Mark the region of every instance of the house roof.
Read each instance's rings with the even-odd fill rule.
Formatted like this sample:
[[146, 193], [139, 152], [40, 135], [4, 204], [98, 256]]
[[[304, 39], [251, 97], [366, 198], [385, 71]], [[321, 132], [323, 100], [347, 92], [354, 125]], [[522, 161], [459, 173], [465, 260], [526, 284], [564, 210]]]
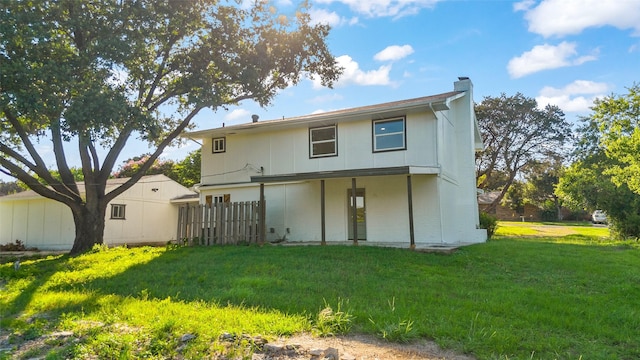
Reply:
[[416, 109], [430, 108], [435, 111], [445, 110], [448, 109], [448, 102], [460, 97], [464, 95], [465, 91], [453, 91], [444, 93], [428, 96], [404, 100], [333, 111], [288, 118], [253, 122], [224, 127], [191, 132], [187, 133], [186, 137], [197, 139], [209, 138], [213, 135], [222, 135], [262, 130], [269, 128], [275, 129], [292, 127], [316, 123], [321, 124], [335, 123], [337, 121], [347, 121], [361, 118], [362, 116], [375, 115], [391, 116], [400, 115], [405, 112]]
[[[2, 196], [0, 196], [0, 201], [17, 200], [38, 199], [43, 197], [31, 189], [23, 192]], [[147, 175], [142, 177], [137, 183], [163, 182], [170, 181], [174, 181], [165, 175], [161, 174], [155, 175]], [[112, 189], [124, 183], [130, 179], [128, 178], [114, 178], [107, 180], [105, 191], [107, 193]], [[85, 182], [75, 182], [81, 194], [85, 192]]]
[[477, 196], [478, 204], [483, 205], [485, 205], [492, 204], [495, 200], [501, 193], [501, 191], [489, 191], [491, 192], [487, 192], [480, 194]]

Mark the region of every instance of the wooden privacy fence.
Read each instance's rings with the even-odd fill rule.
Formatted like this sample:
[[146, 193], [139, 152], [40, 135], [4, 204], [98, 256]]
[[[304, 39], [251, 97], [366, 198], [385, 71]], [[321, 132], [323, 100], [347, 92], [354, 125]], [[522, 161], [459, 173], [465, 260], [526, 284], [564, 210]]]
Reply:
[[177, 239], [190, 245], [242, 244], [260, 243], [261, 227], [260, 221], [261, 215], [261, 203], [257, 201], [249, 201], [247, 202], [221, 202], [213, 204], [183, 205], [179, 207], [178, 220]]

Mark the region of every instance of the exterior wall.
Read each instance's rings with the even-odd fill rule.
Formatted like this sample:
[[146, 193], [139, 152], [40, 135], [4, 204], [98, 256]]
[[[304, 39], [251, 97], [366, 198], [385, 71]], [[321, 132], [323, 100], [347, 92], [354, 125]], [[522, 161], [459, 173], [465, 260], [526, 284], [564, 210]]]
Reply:
[[[178, 207], [170, 203], [169, 199], [190, 193], [190, 191], [179, 184], [165, 177], [149, 177], [142, 180], [115, 199], [108, 205], [105, 224], [104, 241], [106, 245], [116, 245], [146, 243], [165, 243], [171, 240], [175, 240], [178, 214]], [[111, 204], [125, 204], [125, 219], [110, 219]]]
[[[178, 207], [170, 203], [171, 198], [192, 193], [191, 191], [163, 175], [146, 177], [119, 196], [107, 206], [104, 236], [104, 244], [111, 245], [155, 243], [163, 243], [175, 239]], [[16, 239], [20, 240], [28, 247], [34, 247], [44, 250], [71, 250], [75, 236], [75, 227], [70, 209], [61, 203], [41, 197], [19, 198], [0, 198], [0, 244], [13, 243]], [[125, 204], [125, 219], [110, 219], [111, 204]]]
[[475, 172], [475, 116], [473, 98], [473, 85], [469, 79], [455, 82], [455, 90], [465, 91], [464, 96], [450, 103], [450, 110], [446, 115], [446, 121], [439, 122], [445, 129], [447, 140], [442, 146], [442, 152], [451, 156], [451, 158], [444, 158], [442, 164], [443, 168], [439, 192], [443, 206], [442, 210], [444, 226], [443, 241], [450, 242], [452, 238], [459, 242], [474, 243], [486, 241], [486, 231], [479, 228], [479, 214], [477, 204], [477, 194]]
[[14, 243], [18, 239], [26, 246], [41, 249], [62, 250], [71, 248], [75, 234], [75, 227], [70, 209], [61, 203], [41, 198], [18, 201], [0, 202], [0, 244]]
[[201, 183], [206, 185], [245, 182], [250, 181], [250, 176], [258, 175], [261, 167], [265, 170], [263, 175], [271, 175], [352, 169], [378, 168], [402, 166], [437, 166], [436, 135], [437, 128], [434, 115], [426, 110], [406, 114], [407, 150], [373, 153], [372, 144], [372, 120], [369, 118], [337, 123], [337, 138], [338, 156], [315, 158], [309, 158], [309, 128], [317, 125], [306, 125], [294, 128], [275, 129], [262, 132], [231, 134], [226, 136], [227, 152], [212, 154], [212, 138], [203, 139], [202, 164], [202, 174]]
[[[466, 202], [455, 201], [456, 195], [460, 190], [457, 185], [445, 182], [443, 186], [439, 177], [432, 175], [412, 175], [412, 182], [415, 240], [417, 244], [462, 243], [471, 243], [484, 241], [485, 230], [478, 230], [468, 220], [474, 211], [468, 211]], [[265, 184], [267, 242], [282, 239], [286, 234], [286, 240], [294, 242], [321, 242], [320, 180], [276, 184]], [[408, 246], [410, 242], [407, 184], [406, 175], [374, 176], [357, 178], [355, 187], [365, 189], [367, 243], [402, 244]], [[349, 240], [348, 215], [348, 192], [351, 188], [351, 178], [325, 179], [326, 241], [331, 242], [343, 242]], [[216, 195], [230, 194], [230, 201], [255, 201], [259, 199], [259, 184], [246, 184], [239, 186], [223, 186], [201, 190], [201, 203], [209, 195]], [[450, 196], [439, 196], [446, 193]]]

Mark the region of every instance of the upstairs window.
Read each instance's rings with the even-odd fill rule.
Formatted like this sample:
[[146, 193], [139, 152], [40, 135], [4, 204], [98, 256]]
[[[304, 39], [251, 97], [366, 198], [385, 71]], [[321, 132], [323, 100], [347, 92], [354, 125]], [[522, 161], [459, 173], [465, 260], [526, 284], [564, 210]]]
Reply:
[[310, 157], [312, 158], [333, 156], [337, 156], [337, 129], [336, 125], [327, 126], [309, 129], [309, 135]]
[[127, 205], [121, 204], [111, 204], [111, 219], [120, 219], [124, 220], [125, 218], [125, 206]]
[[213, 138], [212, 141], [212, 152], [215, 153], [224, 153], [226, 150], [226, 139], [225, 137], [221, 137], [219, 138]]
[[405, 117], [392, 119], [378, 120], [373, 121], [373, 151], [376, 152], [398, 150], [402, 150], [406, 149], [406, 138]]

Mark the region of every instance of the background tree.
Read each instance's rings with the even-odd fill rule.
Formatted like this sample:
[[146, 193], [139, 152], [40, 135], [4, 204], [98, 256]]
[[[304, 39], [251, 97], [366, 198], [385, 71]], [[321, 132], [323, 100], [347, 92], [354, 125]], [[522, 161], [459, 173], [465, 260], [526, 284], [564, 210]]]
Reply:
[[628, 89], [628, 93], [617, 96], [613, 95], [595, 101], [591, 118], [597, 125], [601, 136], [600, 141], [607, 157], [618, 162], [607, 169], [608, 174], [612, 175], [612, 180], [618, 185], [624, 184], [636, 194], [640, 194], [640, 85], [636, 84]]
[[564, 169], [562, 158], [558, 157], [549, 156], [549, 158], [540, 162], [535, 163], [528, 167], [525, 175], [526, 183], [524, 194], [528, 202], [542, 209], [542, 216], [543, 220], [563, 220], [562, 205], [561, 199], [556, 195], [555, 191], [561, 175]]
[[14, 181], [10, 182], [5, 182], [1, 180], [0, 181], [0, 196], [2, 196], [17, 193], [23, 191], [24, 189], [19, 186], [18, 182]]
[[[326, 45], [329, 27], [321, 24], [311, 25], [306, 2], [292, 17], [281, 16], [264, 2], [256, 2], [250, 10], [212, 0], [193, 0], [85, 1], [65, 0], [55, 1], [35, 0], [31, 1], [4, 1], [0, 18], [0, 171], [23, 182], [40, 195], [63, 203], [71, 209], [76, 229], [72, 253], [82, 252], [103, 241], [106, 207], [109, 202], [137, 182], [166, 148], [190, 125], [192, 119], [204, 108], [216, 109], [251, 98], [264, 107], [268, 105], [279, 90], [298, 83], [303, 75], [316, 76], [329, 87], [341, 72]], [[147, 162], [122, 185], [106, 192], [106, 183], [120, 154], [131, 136], [147, 141], [155, 147]], [[81, 160], [85, 190], [81, 194], [67, 163], [67, 150], [75, 147]], [[45, 136], [52, 142], [58, 179], [49, 172], [45, 160], [33, 143]]]
[[476, 106], [476, 115], [486, 149], [476, 156], [476, 164], [478, 187], [484, 190], [490, 184], [496, 184], [494, 180], [496, 175], [504, 176], [504, 182], [501, 187], [499, 196], [484, 210], [490, 212], [501, 202], [513, 182], [525, 167], [529, 166], [546, 158], [550, 155], [561, 156], [564, 152], [564, 145], [571, 136], [571, 127], [565, 120], [563, 112], [556, 106], [548, 105], [543, 109], [539, 109], [535, 99], [525, 97], [520, 92], [513, 96], [485, 97], [481, 103]]
[[[156, 159], [151, 166], [146, 172], [145, 175], [163, 174], [186, 187], [190, 187], [200, 182], [200, 178], [201, 154], [200, 150], [195, 150], [187, 155], [187, 157], [177, 163], [171, 160], [162, 160]], [[151, 156], [149, 153], [143, 155], [134, 157], [125, 161], [113, 175], [116, 178], [127, 178], [139, 172], [141, 167], [148, 161]]]
[[188, 154], [184, 159], [180, 161], [175, 165], [174, 172], [177, 175], [175, 180], [182, 184], [183, 186], [190, 187], [200, 182], [201, 176], [201, 150], [199, 149]]
[[507, 206], [518, 214], [520, 215], [524, 215], [524, 210], [526, 202], [525, 193], [526, 183], [522, 182], [523, 181], [514, 180], [505, 195], [502, 201], [503, 205]]
[[[638, 89], [636, 85], [629, 91], [634, 96], [611, 96], [595, 102], [592, 115], [582, 119], [582, 125], [578, 130], [579, 137], [574, 154], [575, 160], [560, 179], [556, 193], [572, 208], [592, 210], [599, 209], [606, 211], [611, 228], [616, 235], [625, 238], [640, 238], [640, 195], [634, 191], [635, 187], [634, 181], [624, 181], [625, 177], [622, 173], [633, 173], [633, 162], [637, 161], [638, 153], [631, 143], [626, 150], [620, 145], [633, 141], [638, 129], [631, 129], [632, 124], [638, 124], [639, 108], [637, 95]], [[634, 99], [635, 104], [628, 103], [629, 99]]]
[[[113, 175], [116, 178], [127, 178], [132, 176], [141, 171], [140, 170], [150, 158], [152, 154], [144, 154], [124, 161], [123, 163]], [[174, 161], [170, 160], [165, 160], [155, 159], [150, 167], [146, 170], [145, 175], [150, 175], [163, 174], [175, 180], [174, 169], [176, 165]]]

